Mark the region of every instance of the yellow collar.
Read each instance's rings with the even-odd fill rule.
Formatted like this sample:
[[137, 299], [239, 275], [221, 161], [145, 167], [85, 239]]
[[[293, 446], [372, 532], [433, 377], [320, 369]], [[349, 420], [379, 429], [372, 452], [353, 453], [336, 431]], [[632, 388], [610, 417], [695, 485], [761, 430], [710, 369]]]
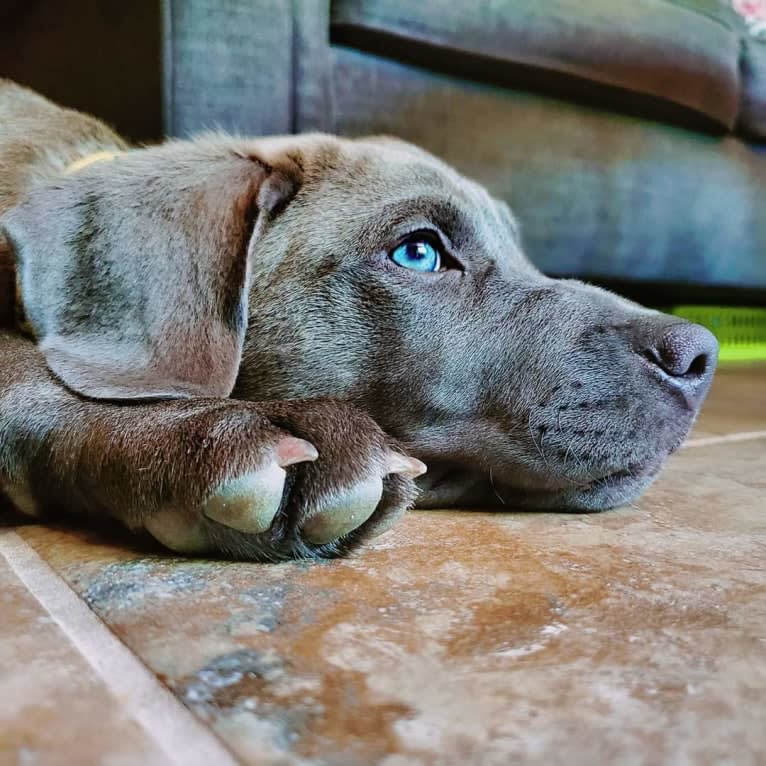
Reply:
[[122, 152], [101, 151], [92, 153], [78, 159], [68, 165], [63, 173], [68, 174], [76, 173], [91, 165], [99, 162], [110, 161], [114, 160]]

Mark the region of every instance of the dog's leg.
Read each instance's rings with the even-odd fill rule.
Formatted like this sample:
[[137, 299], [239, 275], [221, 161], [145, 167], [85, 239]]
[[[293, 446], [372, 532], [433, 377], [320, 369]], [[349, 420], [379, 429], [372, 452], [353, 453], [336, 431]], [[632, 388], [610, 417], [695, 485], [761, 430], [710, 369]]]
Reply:
[[252, 403], [223, 399], [193, 399], [125, 405], [79, 398], [53, 378], [33, 343], [10, 332], [0, 332], [0, 488], [23, 513], [45, 516], [63, 511], [115, 517], [133, 529], [146, 529], [168, 547], [181, 552], [219, 551], [239, 557], [261, 559], [334, 554], [345, 551], [392, 523], [414, 499], [413, 477], [423, 466], [403, 454], [368, 416], [345, 404], [331, 401]]

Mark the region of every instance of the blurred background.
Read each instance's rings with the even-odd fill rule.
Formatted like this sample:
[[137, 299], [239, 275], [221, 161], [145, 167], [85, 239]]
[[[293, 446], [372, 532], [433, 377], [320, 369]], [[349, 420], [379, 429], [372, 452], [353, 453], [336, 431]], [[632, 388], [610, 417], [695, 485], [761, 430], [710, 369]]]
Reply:
[[[388, 132], [424, 146], [508, 201], [519, 218], [528, 254], [548, 274], [584, 277], [653, 306], [694, 305], [704, 322], [749, 324], [752, 342], [766, 332], [766, 320], [754, 308], [766, 305], [766, 0], [398, 0], [137, 0], [129, 4], [76, 0], [5, 0], [0, 11], [0, 72], [64, 104], [93, 113], [134, 141], [153, 141], [216, 127], [256, 135], [320, 130], [346, 135]], [[721, 307], [750, 308], [736, 323]]]

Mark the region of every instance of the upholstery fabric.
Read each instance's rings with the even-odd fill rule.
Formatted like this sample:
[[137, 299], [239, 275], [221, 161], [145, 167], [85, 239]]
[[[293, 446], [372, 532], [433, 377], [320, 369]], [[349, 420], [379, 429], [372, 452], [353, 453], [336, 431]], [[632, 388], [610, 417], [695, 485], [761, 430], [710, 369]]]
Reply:
[[327, 118], [326, 107], [329, 90], [329, 67], [326, 59], [329, 33], [329, 0], [218, 0], [163, 0], [164, 68], [164, 122], [166, 134], [182, 137], [203, 130], [218, 129], [246, 132], [259, 135], [287, 133], [320, 128]]
[[738, 124], [738, 130], [746, 135], [761, 139], [766, 139], [766, 40], [746, 40], [743, 44], [743, 59], [742, 64], [743, 92]]
[[720, 20], [724, 14], [714, 15], [717, 3], [708, 1], [676, 3], [663, 0], [632, 0], [623, 3], [612, 0], [548, 0], [450, 2], [431, 0], [408, 3], [397, 0], [334, 0], [332, 7], [332, 27], [345, 30], [344, 41], [364, 49], [365, 33], [372, 31], [408, 41], [412, 45], [426, 43], [453, 52], [485, 58], [498, 63], [514, 63], [573, 76], [659, 98], [693, 109], [729, 129], [736, 123], [739, 97], [739, 32]]
[[743, 40], [741, 66], [743, 82], [741, 106], [738, 126], [741, 132], [754, 137], [766, 139], [766, 0], [731, 0], [732, 7], [747, 30], [747, 37]]
[[[284, 4], [279, 0], [259, 0], [258, 4], [243, 0], [228, 0], [218, 3], [207, 0], [169, 0], [164, 4], [165, 75], [165, 129], [170, 135], [179, 136], [210, 129], [236, 130], [245, 124], [262, 133], [281, 133], [290, 131], [292, 124], [291, 104], [292, 64], [291, 40], [292, 30], [291, 15], [283, 12]], [[270, 71], [269, 79], [252, 75], [260, 71]]]
[[741, 0], [658, 0], [656, 2], [675, 5], [702, 16], [705, 16], [733, 30], [741, 31], [744, 25], [744, 21], [732, 4]]
[[[558, 274], [766, 289], [766, 26], [766, 0], [138, 0], [128, 13], [122, 6], [87, 0], [88, 14], [72, 13], [76, 0], [0, 3], [1, 72], [64, 103], [93, 112], [133, 139], [159, 139], [161, 109], [165, 134], [179, 137], [215, 127], [251, 135], [323, 130], [349, 135], [388, 132], [423, 145], [509, 201], [519, 215], [530, 256], [546, 271]], [[680, 110], [702, 122], [678, 120], [663, 108]], [[548, 76], [563, 87], [546, 88]]]
[[348, 49], [335, 48], [335, 131], [353, 135], [385, 131], [422, 145], [488, 186], [496, 195], [508, 201], [518, 215], [529, 255], [543, 270], [558, 274], [766, 288], [766, 156], [735, 138], [700, 134], [650, 121], [478, 83], [456, 80]]

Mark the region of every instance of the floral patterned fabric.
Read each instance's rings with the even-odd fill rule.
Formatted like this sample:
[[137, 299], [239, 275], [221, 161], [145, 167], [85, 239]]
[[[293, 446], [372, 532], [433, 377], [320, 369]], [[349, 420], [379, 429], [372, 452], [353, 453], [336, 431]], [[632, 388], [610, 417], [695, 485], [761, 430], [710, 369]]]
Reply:
[[749, 31], [754, 36], [766, 40], [766, 0], [732, 0], [732, 6], [735, 12], [737, 13], [744, 19]]

